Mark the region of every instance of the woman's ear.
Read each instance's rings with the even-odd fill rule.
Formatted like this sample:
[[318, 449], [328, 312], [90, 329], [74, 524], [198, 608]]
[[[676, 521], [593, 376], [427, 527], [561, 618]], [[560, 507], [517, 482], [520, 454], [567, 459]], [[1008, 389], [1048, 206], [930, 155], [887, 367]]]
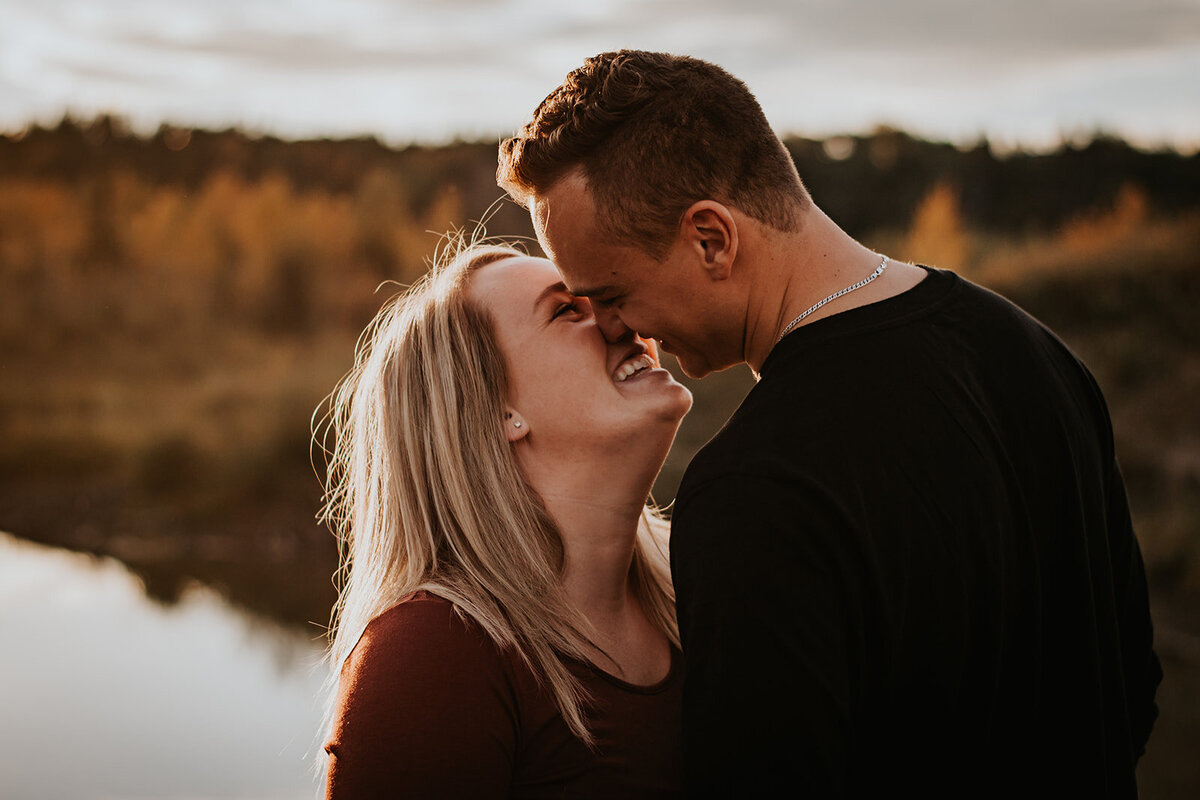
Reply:
[[507, 439], [510, 443], [514, 443], [524, 438], [529, 432], [529, 427], [525, 420], [516, 412], [510, 409], [506, 414], [505, 426]]
[[732, 214], [726, 206], [711, 200], [703, 200], [695, 203], [685, 211], [682, 221], [682, 234], [694, 251], [711, 280], [717, 281], [729, 279], [738, 248], [738, 229]]

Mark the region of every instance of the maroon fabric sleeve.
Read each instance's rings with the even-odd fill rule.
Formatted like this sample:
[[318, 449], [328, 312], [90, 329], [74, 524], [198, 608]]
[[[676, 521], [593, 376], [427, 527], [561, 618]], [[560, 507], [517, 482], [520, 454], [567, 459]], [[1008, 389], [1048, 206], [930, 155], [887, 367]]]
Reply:
[[330, 755], [326, 797], [339, 799], [388, 797], [455, 798], [502, 798], [509, 794], [518, 729], [517, 706], [504, 656], [481, 629], [457, 616], [449, 602], [430, 595], [418, 595], [386, 611], [370, 623], [342, 669], [333, 734], [325, 748]]

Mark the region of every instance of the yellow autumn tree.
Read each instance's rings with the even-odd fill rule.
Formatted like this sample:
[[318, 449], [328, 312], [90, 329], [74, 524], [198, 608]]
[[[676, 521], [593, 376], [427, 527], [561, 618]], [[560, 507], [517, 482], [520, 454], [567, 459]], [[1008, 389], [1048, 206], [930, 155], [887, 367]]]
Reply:
[[958, 190], [948, 182], [940, 181], [929, 190], [918, 207], [903, 245], [903, 257], [909, 261], [961, 271], [969, 271], [971, 254], [970, 237], [963, 223]]

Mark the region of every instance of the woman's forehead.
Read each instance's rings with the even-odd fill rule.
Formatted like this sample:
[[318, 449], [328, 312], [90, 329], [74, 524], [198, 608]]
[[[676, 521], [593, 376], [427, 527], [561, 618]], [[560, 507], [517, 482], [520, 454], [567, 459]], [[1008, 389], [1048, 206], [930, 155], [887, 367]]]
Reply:
[[475, 299], [490, 306], [506, 305], [527, 296], [531, 302], [549, 286], [561, 282], [561, 277], [552, 263], [545, 259], [526, 256], [515, 256], [491, 263], [477, 269], [471, 279], [471, 294], [475, 295]]

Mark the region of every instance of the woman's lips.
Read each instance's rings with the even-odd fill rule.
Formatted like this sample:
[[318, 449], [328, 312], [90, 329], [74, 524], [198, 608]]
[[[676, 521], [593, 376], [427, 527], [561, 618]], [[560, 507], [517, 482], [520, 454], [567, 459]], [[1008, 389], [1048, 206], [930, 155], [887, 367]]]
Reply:
[[643, 352], [622, 362], [613, 373], [612, 377], [614, 381], [619, 383], [624, 382], [632, 377], [649, 369], [653, 369], [657, 366], [653, 358], [649, 353]]

